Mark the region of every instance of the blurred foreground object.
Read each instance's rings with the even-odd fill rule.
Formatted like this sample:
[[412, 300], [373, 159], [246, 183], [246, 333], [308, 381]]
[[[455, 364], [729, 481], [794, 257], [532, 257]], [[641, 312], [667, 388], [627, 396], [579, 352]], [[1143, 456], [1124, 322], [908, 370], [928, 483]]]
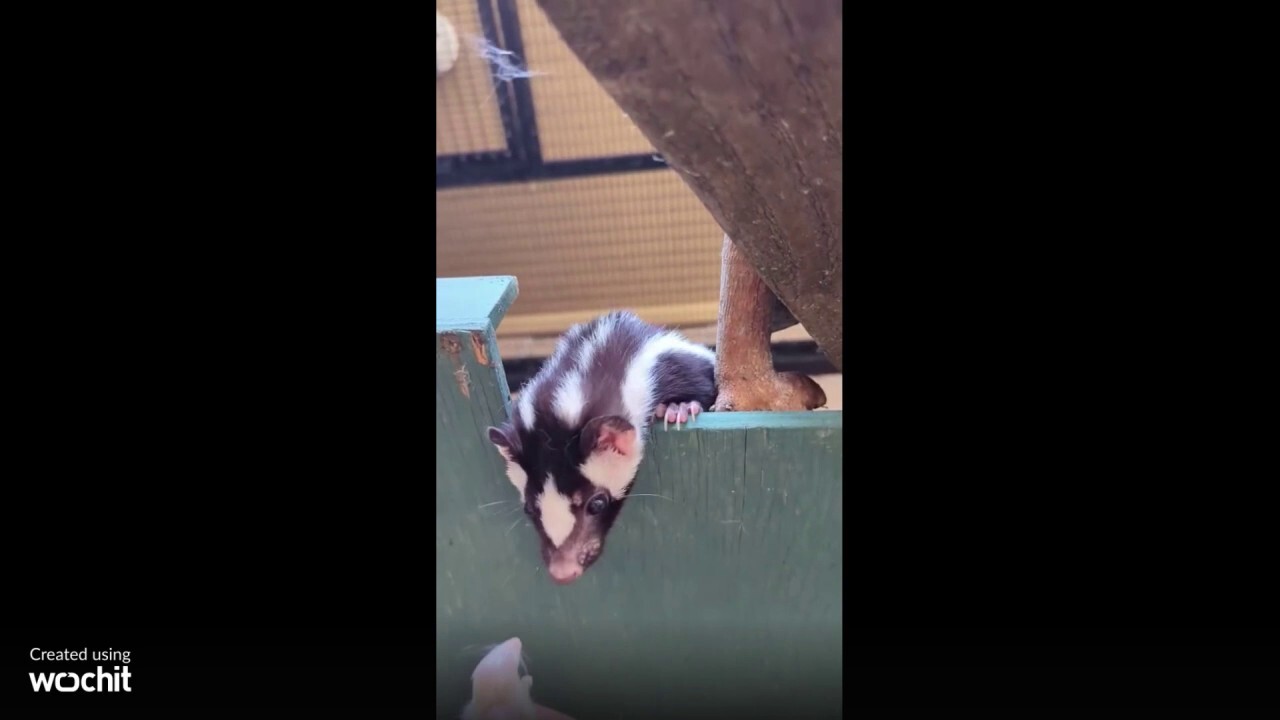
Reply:
[[519, 669], [522, 661], [521, 642], [518, 638], [511, 638], [488, 652], [478, 665], [472, 675], [473, 694], [472, 699], [462, 713], [462, 720], [574, 720], [567, 715], [534, 703], [530, 694], [532, 679], [531, 675], [520, 676]]
[[459, 42], [456, 31], [448, 19], [437, 12], [437, 77], [441, 76], [453, 68], [458, 58], [460, 49]]

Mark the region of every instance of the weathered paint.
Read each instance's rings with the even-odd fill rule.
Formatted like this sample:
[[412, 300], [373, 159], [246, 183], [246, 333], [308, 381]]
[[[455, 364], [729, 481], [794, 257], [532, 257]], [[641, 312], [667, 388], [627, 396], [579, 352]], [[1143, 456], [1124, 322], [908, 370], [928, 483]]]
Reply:
[[[437, 392], [437, 714], [454, 717], [468, 698], [469, 676], [486, 645], [519, 636], [527, 652], [537, 700], [579, 719], [708, 716], [726, 715], [795, 717], [838, 716], [841, 697], [842, 550], [841, 413], [706, 413], [690, 430], [654, 428], [633, 493], [611, 535], [603, 558], [577, 583], [563, 587], [551, 583], [502, 462], [483, 431], [508, 416], [511, 404], [492, 332], [511, 299], [495, 313], [475, 302], [450, 301], [469, 317], [438, 317]], [[454, 279], [448, 292], [469, 292], [470, 284]], [[482, 283], [497, 303], [507, 296]], [[458, 370], [467, 372], [466, 392], [456, 379]]]

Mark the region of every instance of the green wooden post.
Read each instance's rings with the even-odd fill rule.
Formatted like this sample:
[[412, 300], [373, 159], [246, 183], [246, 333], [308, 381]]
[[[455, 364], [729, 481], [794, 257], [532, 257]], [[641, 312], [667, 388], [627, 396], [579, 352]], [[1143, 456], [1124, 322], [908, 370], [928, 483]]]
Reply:
[[485, 647], [517, 635], [525, 643], [535, 700], [580, 719], [716, 716], [838, 717], [841, 702], [842, 486], [842, 412], [704, 414], [693, 430], [653, 429], [636, 487], [609, 539], [603, 558], [579, 582], [563, 588], [550, 582], [513, 488], [483, 430], [505, 418], [511, 406], [492, 331], [516, 294], [514, 278], [438, 280], [437, 357], [437, 715], [455, 718], [470, 694], [469, 676]]

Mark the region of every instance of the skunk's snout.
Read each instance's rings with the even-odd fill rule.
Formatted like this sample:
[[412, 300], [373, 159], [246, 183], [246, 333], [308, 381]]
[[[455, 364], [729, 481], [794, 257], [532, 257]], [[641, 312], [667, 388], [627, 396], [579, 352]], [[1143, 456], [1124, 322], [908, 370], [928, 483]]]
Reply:
[[556, 583], [563, 585], [571, 584], [583, 574], [584, 570], [583, 566], [571, 559], [565, 559], [555, 558], [549, 566], [549, 571], [552, 578]]
[[587, 568], [591, 566], [601, 555], [603, 548], [603, 541], [596, 539], [574, 547], [567, 547], [552, 551], [546, 556], [547, 566], [552, 579], [559, 584], [565, 585], [570, 584], [582, 576]]

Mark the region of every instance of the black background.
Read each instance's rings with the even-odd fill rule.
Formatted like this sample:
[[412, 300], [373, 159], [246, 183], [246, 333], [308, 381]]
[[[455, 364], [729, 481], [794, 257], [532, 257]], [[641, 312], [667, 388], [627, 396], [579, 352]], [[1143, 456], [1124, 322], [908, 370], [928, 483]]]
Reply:
[[[6, 393], [5, 397], [3, 706], [26, 703], [30, 646], [110, 646], [134, 651], [138, 689], [131, 697], [53, 697], [51, 703], [428, 707], [432, 562], [431, 392], [432, 246], [426, 15], [160, 13], [83, 9], [54, 16], [10, 15], [7, 158], [4, 259]], [[1278, 606], [1271, 581], [1274, 518], [1257, 452], [1275, 441], [1257, 415], [1271, 403], [1267, 264], [1257, 255], [1259, 189], [1250, 134], [1249, 43], [1191, 49], [1152, 17], [890, 16], [846, 16], [847, 315], [846, 702], [850, 705], [1272, 705], [1275, 630], [1190, 631], [1187, 626], [1266, 626]], [[197, 663], [239, 679], [221, 689], [191, 683]]]
[[1275, 628], [1108, 627], [1040, 628], [848, 628], [846, 629], [846, 686], [859, 689], [855, 703], [867, 707], [911, 706], [915, 707], [1086, 708], [1174, 708], [1271, 707], [1280, 635]]

